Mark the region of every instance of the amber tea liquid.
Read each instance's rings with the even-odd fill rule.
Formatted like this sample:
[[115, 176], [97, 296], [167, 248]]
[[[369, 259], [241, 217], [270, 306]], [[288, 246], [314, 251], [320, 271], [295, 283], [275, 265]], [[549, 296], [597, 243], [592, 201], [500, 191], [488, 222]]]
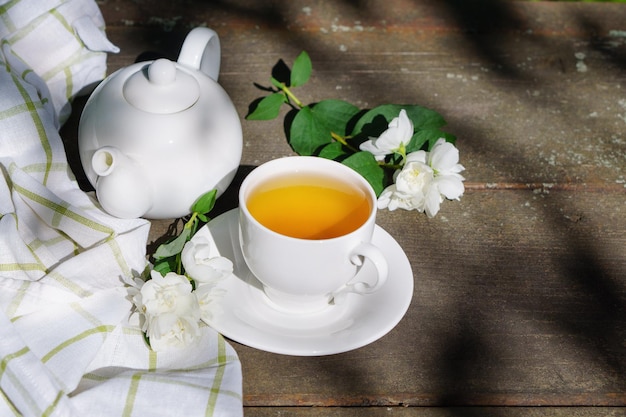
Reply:
[[263, 225], [276, 232], [287, 236], [304, 239], [328, 239], [344, 235], [357, 229], [367, 220], [372, 209], [366, 191], [335, 178], [308, 174], [295, 174], [289, 177], [270, 179], [258, 185], [250, 194], [247, 200], [247, 207], [252, 216]]

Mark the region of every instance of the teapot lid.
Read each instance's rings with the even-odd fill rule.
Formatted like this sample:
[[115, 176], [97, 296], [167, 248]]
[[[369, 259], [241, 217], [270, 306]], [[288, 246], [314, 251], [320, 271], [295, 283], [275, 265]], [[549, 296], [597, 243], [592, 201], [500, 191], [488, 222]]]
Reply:
[[176, 68], [176, 64], [167, 59], [158, 59], [130, 76], [123, 85], [123, 94], [126, 100], [133, 106], [148, 113], [169, 114], [182, 111], [190, 107], [198, 100], [200, 92], [200, 86], [193, 76]]

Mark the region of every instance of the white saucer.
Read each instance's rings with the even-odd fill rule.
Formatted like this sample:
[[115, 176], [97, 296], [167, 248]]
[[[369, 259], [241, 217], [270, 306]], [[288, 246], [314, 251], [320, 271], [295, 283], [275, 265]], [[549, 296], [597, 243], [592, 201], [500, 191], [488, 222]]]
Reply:
[[[376, 225], [373, 241], [384, 253], [389, 262], [389, 275], [386, 284], [378, 291], [369, 295], [348, 294], [340, 304], [332, 305], [319, 312], [308, 314], [291, 314], [275, 309], [265, 295], [259, 282], [246, 267], [239, 246], [238, 219], [238, 209], [234, 209], [219, 216], [200, 229], [192, 239], [204, 236], [213, 246], [212, 251], [231, 260], [234, 265], [234, 274], [219, 285], [226, 293], [218, 299], [218, 313], [209, 325], [227, 338], [251, 347], [275, 353], [300, 356], [316, 356], [340, 353], [364, 346], [382, 337], [397, 325], [408, 309], [413, 293], [413, 276], [409, 261], [399, 244], [383, 229]], [[366, 261], [359, 274], [374, 274], [374, 267]]]

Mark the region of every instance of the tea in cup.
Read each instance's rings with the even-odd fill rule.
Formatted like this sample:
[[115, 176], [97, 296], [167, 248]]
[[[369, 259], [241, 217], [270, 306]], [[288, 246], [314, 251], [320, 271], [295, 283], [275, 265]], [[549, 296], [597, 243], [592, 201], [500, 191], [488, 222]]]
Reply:
[[[265, 293], [275, 308], [291, 312], [304, 313], [319, 311], [336, 302], [339, 297], [350, 292], [365, 294], [378, 290], [387, 280], [388, 264], [380, 249], [371, 243], [376, 220], [376, 196], [371, 186], [359, 173], [340, 163], [319, 157], [295, 156], [273, 160], [254, 169], [244, 180], [239, 192], [239, 229], [242, 254], [249, 269], [262, 284]], [[361, 277], [358, 273], [365, 258], [375, 266], [375, 276]]]

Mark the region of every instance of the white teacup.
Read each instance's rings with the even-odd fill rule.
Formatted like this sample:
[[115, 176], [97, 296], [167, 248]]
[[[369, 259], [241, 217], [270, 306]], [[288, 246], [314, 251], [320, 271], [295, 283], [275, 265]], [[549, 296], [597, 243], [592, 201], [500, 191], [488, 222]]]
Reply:
[[[244, 180], [239, 192], [239, 228], [241, 249], [248, 268], [263, 285], [265, 293], [276, 308], [295, 313], [308, 313], [320, 310], [336, 302], [342, 295], [350, 292], [365, 294], [375, 292], [386, 282], [388, 270], [387, 262], [380, 249], [371, 243], [376, 221], [376, 196], [371, 186], [359, 173], [340, 163], [319, 157], [295, 156], [273, 160], [254, 169]], [[376, 274], [356, 275], [366, 257], [375, 267]]]

